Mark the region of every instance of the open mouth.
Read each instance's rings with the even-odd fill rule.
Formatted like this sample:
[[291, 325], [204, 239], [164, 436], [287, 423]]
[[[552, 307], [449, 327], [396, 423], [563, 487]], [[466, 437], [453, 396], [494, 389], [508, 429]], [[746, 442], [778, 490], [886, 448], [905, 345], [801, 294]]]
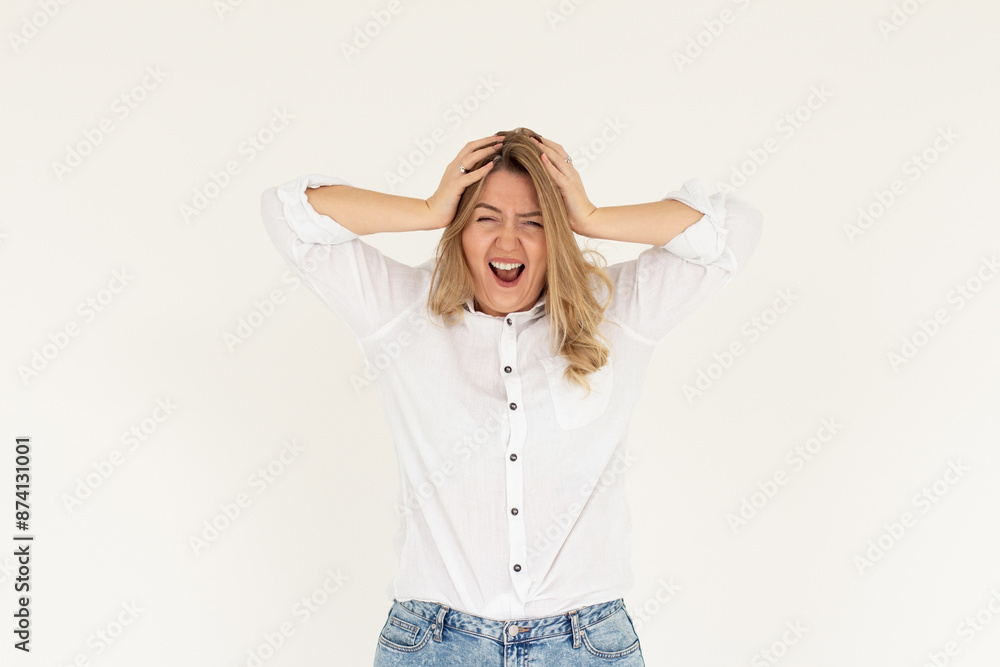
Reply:
[[516, 283], [526, 267], [523, 263], [513, 263], [495, 262], [491, 261], [489, 264], [491, 270], [498, 279], [503, 283]]

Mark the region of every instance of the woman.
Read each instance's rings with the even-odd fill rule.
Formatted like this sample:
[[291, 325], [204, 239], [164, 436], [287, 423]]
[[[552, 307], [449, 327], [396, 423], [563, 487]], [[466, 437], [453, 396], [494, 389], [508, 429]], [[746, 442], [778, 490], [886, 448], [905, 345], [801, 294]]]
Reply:
[[[521, 127], [468, 143], [448, 167], [436, 192], [426, 201], [356, 189], [337, 179], [310, 174], [263, 193], [262, 213], [268, 232], [282, 255], [355, 335], [369, 366], [379, 369], [375, 381], [391, 430], [399, 463], [401, 524], [395, 541], [400, 568], [387, 590], [393, 602], [378, 642], [375, 665], [524, 665], [643, 665], [639, 642], [622, 599], [631, 586], [628, 509], [623, 475], [628, 425], [656, 345], [678, 324], [721, 289], [746, 262], [760, 237], [761, 215], [749, 203], [721, 193], [709, 198], [696, 178], [660, 202], [598, 209], [590, 202], [570, 158], [560, 145]], [[445, 228], [434, 259], [414, 268], [390, 259], [358, 238], [369, 233]], [[637, 259], [606, 267], [586, 261], [573, 235], [651, 244]]]

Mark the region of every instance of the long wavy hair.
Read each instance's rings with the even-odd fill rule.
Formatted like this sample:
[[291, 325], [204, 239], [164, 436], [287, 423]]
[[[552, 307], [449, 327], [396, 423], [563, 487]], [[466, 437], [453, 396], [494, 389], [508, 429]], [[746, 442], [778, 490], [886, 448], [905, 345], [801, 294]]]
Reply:
[[[494, 159], [495, 164], [491, 172], [506, 171], [527, 175], [533, 183], [543, 218], [547, 257], [546, 281], [541, 293], [546, 294], [545, 310], [550, 326], [550, 343], [553, 350], [569, 362], [563, 377], [591, 392], [586, 375], [600, 369], [608, 360], [611, 351], [599, 329], [613, 294], [612, 283], [605, 269], [607, 260], [593, 249], [581, 249], [576, 242], [560, 192], [541, 160], [541, 148], [530, 139], [541, 136], [525, 127], [496, 133], [505, 137], [500, 153], [486, 157], [469, 169], [474, 171]], [[435, 267], [427, 307], [449, 325], [461, 321], [464, 303], [474, 296], [474, 284], [463, 249], [462, 234], [472, 217], [486, 178], [466, 188], [460, 199], [454, 219], [446, 228], [437, 247]], [[607, 287], [607, 299], [601, 304], [595, 295], [599, 281]], [[584, 255], [593, 256], [594, 263], [588, 262]]]

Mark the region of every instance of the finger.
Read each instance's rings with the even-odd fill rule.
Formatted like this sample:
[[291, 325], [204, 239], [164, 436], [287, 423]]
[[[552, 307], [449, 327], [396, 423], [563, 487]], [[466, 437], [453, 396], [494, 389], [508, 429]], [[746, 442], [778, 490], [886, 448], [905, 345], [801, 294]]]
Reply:
[[540, 142], [543, 146], [548, 148], [554, 151], [557, 156], [567, 156], [568, 152], [563, 147], [563, 146], [549, 139], [542, 137]]
[[449, 173], [453, 169], [462, 174], [464, 174], [471, 170], [475, 164], [499, 150], [502, 145], [502, 137], [495, 137], [485, 138], [494, 140], [492, 144], [483, 148], [469, 152], [466, 150], [471, 146], [480, 144], [480, 141], [470, 142], [449, 166]]
[[470, 141], [466, 144], [466, 149], [471, 148], [477, 145], [481, 145], [485, 143], [498, 141], [503, 139], [504, 137], [500, 135], [495, 135], [490, 136], [477, 139]]
[[479, 180], [485, 176], [495, 165], [494, 161], [491, 160], [486, 162], [483, 166], [469, 173], [469, 175], [475, 176], [474, 182]]
[[460, 158], [469, 155], [482, 147], [498, 143], [502, 144], [504, 137], [497, 135], [493, 135], [493, 136], [471, 141], [459, 152], [458, 157]]
[[554, 142], [549, 139], [545, 137], [539, 137], [532, 137], [535, 141], [547, 146], [551, 147]]
[[565, 162], [563, 158], [551, 148], [545, 148], [542, 154], [542, 162], [546, 165], [556, 182], [562, 186], [570, 182], [572, 173], [567, 170], [571, 165]]
[[555, 154], [553, 149], [545, 143], [541, 141], [534, 137], [532, 138], [538, 145], [542, 152], [542, 155], [549, 155], [550, 158]]
[[470, 153], [463, 156], [459, 155], [459, 161], [464, 168], [469, 169], [475, 164], [481, 160], [497, 152], [502, 145], [502, 142], [498, 142]]
[[561, 147], [557, 150], [551, 146], [546, 145], [543, 143], [539, 142], [543, 155], [547, 156], [553, 166], [559, 169], [562, 174], [562, 165], [571, 166], [571, 163], [566, 161], [566, 156], [564, 156]]
[[456, 182], [459, 185], [464, 189], [482, 179], [487, 175], [494, 165], [494, 161], [488, 161], [486, 164], [479, 168], [460, 175]]
[[547, 171], [555, 184], [564, 195], [573, 184], [573, 182], [568, 174], [562, 172], [557, 165], [549, 158], [548, 154], [543, 153], [541, 160], [542, 160], [543, 166]]
[[543, 153], [541, 158], [544, 165], [550, 175], [557, 184], [561, 186], [566, 185], [569, 181], [567, 177], [549, 157], [548, 153]]
[[469, 156], [475, 153], [490, 149], [494, 146], [503, 144], [504, 137], [495, 135], [491, 137], [487, 137], [468, 142], [460, 152], [459, 150], [457, 159], [461, 159]]

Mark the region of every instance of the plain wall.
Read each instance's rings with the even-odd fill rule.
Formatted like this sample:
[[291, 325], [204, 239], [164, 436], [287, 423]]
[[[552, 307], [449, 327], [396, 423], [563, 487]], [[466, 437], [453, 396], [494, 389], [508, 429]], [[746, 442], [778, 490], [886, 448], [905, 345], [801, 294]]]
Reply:
[[[340, 176], [361, 187], [425, 199], [466, 141], [522, 125], [537, 130], [574, 154], [590, 198], [599, 206], [651, 202], [698, 176], [711, 194], [725, 186], [763, 211], [763, 241], [741, 275], [660, 345], [633, 420], [628, 474], [633, 516], [635, 586], [627, 598], [648, 665], [924, 665], [932, 659], [986, 666], [1000, 656], [1000, 456], [998, 446], [1000, 291], [997, 186], [1000, 169], [1000, 5], [988, 2], [527, 2], [71, 2], [16, 1], [2, 9], [3, 152], [0, 207], [1, 496], [4, 500], [0, 610], [11, 627], [14, 601], [14, 437], [31, 437], [32, 650], [15, 652], [10, 632], [1, 653], [31, 665], [254, 665], [253, 652], [267, 665], [369, 665], [390, 603], [384, 591], [394, 572], [396, 461], [381, 408], [352, 335], [305, 287], [296, 287], [259, 221], [260, 192], [308, 172]], [[440, 231], [366, 237], [391, 257], [415, 266], [431, 256]], [[634, 258], [645, 246], [588, 241], [612, 263]]]

